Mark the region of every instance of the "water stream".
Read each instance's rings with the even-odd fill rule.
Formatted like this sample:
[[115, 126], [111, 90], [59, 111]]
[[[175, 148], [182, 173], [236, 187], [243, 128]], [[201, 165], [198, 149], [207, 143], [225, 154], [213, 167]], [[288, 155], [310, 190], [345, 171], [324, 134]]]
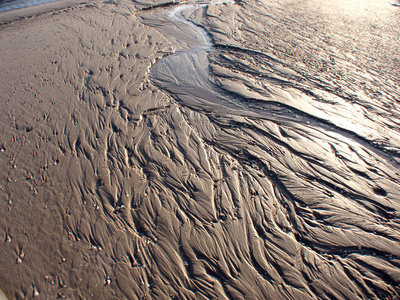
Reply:
[[[188, 16], [193, 9], [203, 10], [202, 16], [208, 17], [207, 4], [178, 6], [172, 10], [155, 12], [153, 17], [144, 17], [145, 24], [152, 26], [179, 45], [179, 50], [156, 63], [151, 70], [151, 77], [154, 84], [166, 92], [182, 105], [206, 116], [219, 133], [204, 142], [214, 147], [221, 153], [234, 158], [240, 166], [237, 189], [232, 193], [232, 202], [235, 194], [246, 195], [235, 205], [241, 210], [246, 227], [264, 242], [259, 248], [249, 250], [252, 256], [257, 251], [285, 256], [293, 249], [296, 257], [304, 251], [324, 261], [327, 254], [334, 261], [327, 260], [328, 272], [321, 275], [335, 293], [342, 293], [340, 281], [348, 275], [338, 275], [335, 282], [328, 278], [339, 260], [343, 265], [352, 264], [362, 257], [363, 264], [372, 265], [378, 255], [380, 263], [374, 265], [376, 273], [383, 274], [386, 267], [394, 265], [384, 257], [400, 256], [400, 252], [396, 248], [400, 240], [396, 223], [391, 222], [398, 217], [399, 201], [395, 199], [400, 191], [397, 175], [399, 135], [398, 130], [385, 125], [392, 121], [380, 122], [375, 120], [383, 116], [370, 108], [374, 98], [366, 100], [360, 96], [359, 102], [349, 101], [348, 97], [332, 91], [330, 82], [322, 83], [316, 88], [312, 85], [317, 81], [311, 71], [289, 65], [260, 51], [251, 50], [249, 45], [214, 47], [213, 37], [202, 27], [193, 23]], [[303, 275], [297, 273], [299, 269], [307, 268], [308, 258], [302, 257], [301, 267], [294, 268], [274, 260], [253, 258], [250, 263], [265, 279], [273, 273], [266, 262], [272, 263], [285, 282], [290, 281], [285, 274], [290, 273], [295, 282], [300, 282]], [[358, 89], [352, 80], [344, 81], [343, 86], [353, 91]], [[256, 191], [258, 184], [270, 186], [271, 190]], [[230, 236], [230, 243], [240, 243], [241, 236]], [[351, 74], [358, 68], [347, 61]], [[254, 243], [253, 237], [248, 237], [248, 244]], [[221, 275], [221, 282], [230, 281]], [[323, 57], [315, 57], [315, 61], [322, 61]], [[225, 259], [247, 260], [239, 257]], [[383, 231], [390, 232], [390, 239]]]
[[[346, 107], [333, 111], [329, 106], [323, 106], [318, 110], [322, 111], [326, 108], [321, 118], [307, 107], [303, 108], [299, 97], [308, 98], [305, 94], [299, 93], [287, 94], [283, 96], [299, 101], [300, 105], [287, 105], [279, 94], [274, 95], [267, 101], [257, 101], [234, 92], [229, 92], [216, 82], [216, 77], [211, 71], [210, 53], [216, 56], [225, 49], [214, 49], [214, 42], [210, 34], [201, 26], [188, 19], [186, 15], [194, 10], [205, 9], [210, 5], [220, 5], [233, 4], [233, 1], [211, 1], [206, 4], [183, 4], [168, 10], [159, 11], [151, 18], [143, 17], [145, 24], [155, 27], [166, 36], [175, 41], [182, 49], [162, 59], [153, 66], [150, 73], [153, 82], [160, 88], [166, 91], [179, 102], [192, 109], [211, 115], [237, 115], [254, 119], [270, 121], [277, 123], [283, 123], [294, 128], [299, 124], [323, 132], [329, 136], [335, 136], [340, 135], [359, 144], [379, 155], [387, 156], [381, 149], [373, 147], [368, 139], [363, 137], [363, 133], [376, 126], [367, 118], [360, 118], [356, 111], [349, 111]], [[229, 49], [225, 51], [251, 56], [252, 52], [247, 49]], [[349, 129], [352, 123], [351, 119], [358, 119], [358, 122], [365, 122], [365, 129], [360, 126]], [[333, 106], [339, 106], [340, 102]], [[234, 69], [235, 65], [229, 66]]]
[[[207, 4], [188, 4], [180, 5], [168, 11], [157, 12], [153, 20], [144, 17], [145, 24], [157, 27], [160, 32], [176, 41], [182, 49], [162, 59], [151, 68], [151, 78], [156, 85], [167, 92], [178, 101], [187, 106], [198, 111], [215, 114], [225, 113], [264, 119], [286, 121], [293, 120], [294, 113], [290, 109], [281, 107], [273, 103], [267, 103], [261, 107], [247, 102], [238, 95], [229, 94], [218, 86], [210, 70], [209, 54], [218, 50], [214, 49], [214, 43], [210, 35], [205, 29], [186, 18], [184, 14], [197, 9], [203, 9], [210, 5], [223, 5], [234, 1], [211, 1]], [[309, 123], [313, 119], [307, 118]], [[299, 118], [304, 121], [304, 116]], [[155, 18], [160, 18], [155, 22]]]

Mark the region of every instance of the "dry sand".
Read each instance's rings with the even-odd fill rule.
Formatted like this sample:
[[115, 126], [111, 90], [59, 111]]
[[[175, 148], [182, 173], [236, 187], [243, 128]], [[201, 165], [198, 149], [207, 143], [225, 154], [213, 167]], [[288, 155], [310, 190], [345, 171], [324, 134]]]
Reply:
[[185, 18], [170, 13], [174, 5], [163, 6], [162, 2], [96, 1], [67, 8], [67, 4], [32, 13], [27, 10], [0, 17], [3, 24], [0, 28], [0, 231], [4, 239], [0, 244], [0, 287], [10, 299], [122, 299], [398, 299], [400, 292], [400, 151], [398, 67], [399, 14], [397, 8], [384, 1], [339, 1], [334, 8], [320, 0], [246, 1], [182, 9]]

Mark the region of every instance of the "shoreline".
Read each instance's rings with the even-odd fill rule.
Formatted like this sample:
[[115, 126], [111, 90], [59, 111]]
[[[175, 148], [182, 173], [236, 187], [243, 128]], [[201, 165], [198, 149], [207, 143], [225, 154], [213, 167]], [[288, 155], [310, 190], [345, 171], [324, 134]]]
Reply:
[[11, 10], [3, 12], [0, 12], [0, 26], [6, 25], [20, 20], [27, 19], [39, 16], [45, 14], [54, 13], [68, 9], [70, 9], [98, 1], [96, 0], [71, 0], [65, 1], [59, 0], [55, 2], [46, 3], [38, 5], [25, 7]]
[[[32, 18], [47, 14], [55, 13], [65, 11], [69, 9], [73, 9], [91, 4], [91, 3], [108, 4], [113, 4], [110, 2], [103, 2], [99, 0], [58, 0], [56, 1], [33, 6], [29, 6], [11, 10], [3, 12], [0, 12], [0, 27], [20, 20]], [[155, 9], [163, 8], [167, 9], [169, 7], [190, 2], [189, 0], [173, 1], [153, 0], [148, 3], [143, 2], [145, 1], [133, 1], [127, 5], [132, 5], [136, 10], [129, 13], [137, 13], [143, 10], [143, 12]]]
[[5, 2], [0, 2], [0, 12], [4, 12], [21, 9], [24, 8], [37, 6], [50, 3], [53, 3], [59, 1], [63, 1], [61, 0], [11, 0], [13, 1]]

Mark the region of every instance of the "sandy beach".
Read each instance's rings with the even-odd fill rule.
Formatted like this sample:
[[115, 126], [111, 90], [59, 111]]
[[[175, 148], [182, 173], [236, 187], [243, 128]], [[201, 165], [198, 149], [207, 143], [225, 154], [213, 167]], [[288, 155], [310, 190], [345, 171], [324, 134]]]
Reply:
[[399, 7], [385, 1], [259, 0], [182, 2], [121, 0], [117, 1], [62, 1], [0, 13], [0, 237], [0, 289], [10, 299], [400, 299], [400, 117], [399, 60], [400, 20]]

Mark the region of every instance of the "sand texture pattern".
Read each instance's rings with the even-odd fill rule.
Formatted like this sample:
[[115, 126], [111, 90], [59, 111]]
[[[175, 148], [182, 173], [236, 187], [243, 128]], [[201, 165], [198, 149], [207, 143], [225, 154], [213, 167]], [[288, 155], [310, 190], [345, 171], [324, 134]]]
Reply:
[[400, 122], [398, 61], [399, 20], [398, 7], [384, 1], [339, 1], [329, 4], [319, 0], [254, 1], [178, 3], [142, 1], [93, 1], [68, 8], [57, 8], [23, 18], [12, 16], [0, 28], [0, 241], [0, 287], [10, 299], [400, 299]]

